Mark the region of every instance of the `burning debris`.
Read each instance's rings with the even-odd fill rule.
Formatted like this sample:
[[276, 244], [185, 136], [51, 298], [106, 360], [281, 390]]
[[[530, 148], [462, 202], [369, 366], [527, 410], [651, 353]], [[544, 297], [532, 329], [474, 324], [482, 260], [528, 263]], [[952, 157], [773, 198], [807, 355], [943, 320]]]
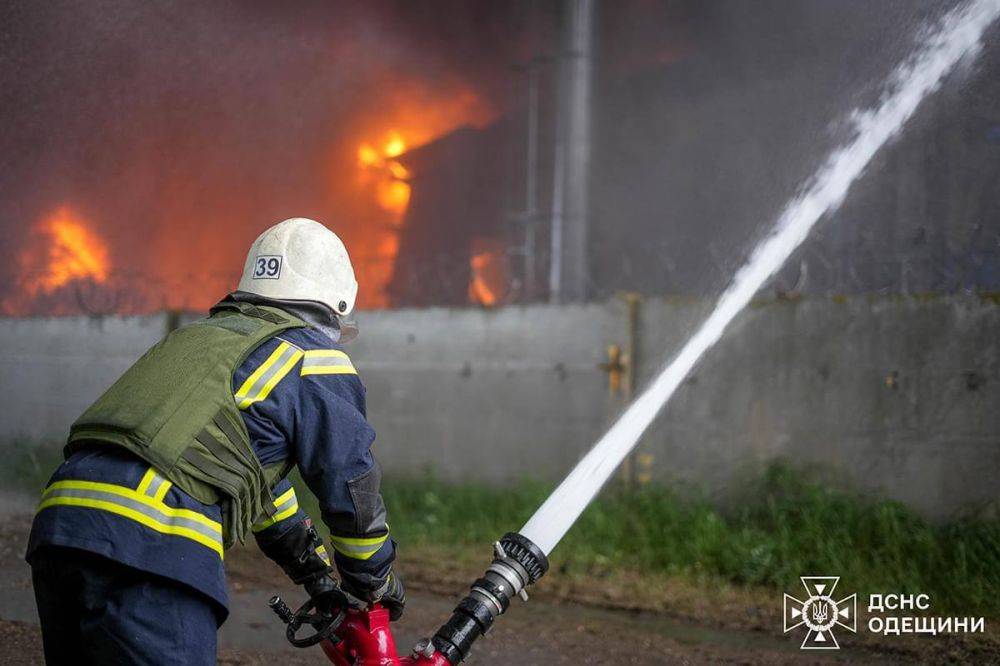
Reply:
[[502, 240], [494, 238], [474, 238], [472, 244], [472, 250], [470, 258], [469, 302], [489, 307], [497, 305], [503, 300], [504, 292], [509, 281], [508, 269], [505, 260], [506, 246]]

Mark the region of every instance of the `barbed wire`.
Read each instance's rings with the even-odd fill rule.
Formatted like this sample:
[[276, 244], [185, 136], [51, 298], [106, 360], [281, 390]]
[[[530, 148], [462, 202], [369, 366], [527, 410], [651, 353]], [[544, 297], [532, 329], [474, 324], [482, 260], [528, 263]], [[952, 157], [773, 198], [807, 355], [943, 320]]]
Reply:
[[[976, 228], [965, 244], [923, 242], [890, 249], [865, 236], [846, 247], [821, 237], [805, 245], [765, 288], [771, 295], [940, 294], [1000, 291], [1000, 228]], [[421, 258], [405, 254], [395, 257], [361, 256], [355, 262], [361, 285], [359, 306], [366, 307], [489, 306], [548, 301], [548, 257], [544, 247], [535, 255], [535, 285], [526, 283], [527, 259], [517, 246], [508, 245], [508, 249], [492, 258], [488, 271], [477, 270], [467, 252], [437, 252]], [[100, 280], [79, 279], [50, 290], [33, 287], [46, 274], [37, 272], [0, 276], [7, 289], [0, 294], [0, 316], [19, 316], [138, 314], [167, 310], [203, 311], [237, 286], [239, 271], [198, 271], [162, 277], [135, 270], [117, 270]], [[625, 252], [592, 258], [588, 293], [592, 299], [602, 300], [622, 291], [634, 291], [648, 295], [714, 297], [724, 288], [745, 257], [711, 244], [697, 257], [680, 256], [661, 241]], [[372, 292], [372, 281], [384, 285], [380, 292]]]

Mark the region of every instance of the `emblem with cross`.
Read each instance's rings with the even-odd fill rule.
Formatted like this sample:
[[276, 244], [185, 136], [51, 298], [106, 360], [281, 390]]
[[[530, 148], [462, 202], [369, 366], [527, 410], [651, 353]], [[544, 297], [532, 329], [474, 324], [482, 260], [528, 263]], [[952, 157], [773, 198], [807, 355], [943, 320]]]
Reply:
[[838, 625], [852, 632], [856, 632], [856, 593], [835, 601], [833, 595], [840, 577], [802, 576], [800, 579], [807, 592], [806, 600], [802, 601], [788, 594], [784, 594], [784, 632], [789, 632], [805, 624], [808, 630], [800, 649], [840, 649], [832, 629]]

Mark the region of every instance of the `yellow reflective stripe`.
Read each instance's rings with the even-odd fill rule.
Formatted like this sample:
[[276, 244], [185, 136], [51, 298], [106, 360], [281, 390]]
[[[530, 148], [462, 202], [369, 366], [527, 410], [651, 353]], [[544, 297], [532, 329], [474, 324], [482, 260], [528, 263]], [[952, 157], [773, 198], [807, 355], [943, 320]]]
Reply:
[[153, 498], [155, 501], [162, 502], [166, 494], [172, 485], [171, 481], [165, 479], [160, 486], [156, 492]]
[[388, 534], [383, 536], [371, 538], [361, 538], [339, 537], [331, 535], [330, 540], [336, 551], [344, 555], [353, 559], [366, 560], [373, 556], [380, 549], [382, 545], [388, 538]]
[[358, 374], [346, 353], [339, 350], [329, 349], [321, 349], [319, 350], [307, 350], [304, 355], [300, 376], [338, 374]]
[[107, 483], [86, 481], [59, 481], [50, 485], [43, 493], [42, 498], [44, 504], [48, 495], [59, 489], [74, 490], [91, 490], [105, 492], [136, 501], [156, 509], [169, 516], [187, 519], [202, 524], [216, 532], [221, 536], [222, 532], [221, 524], [196, 511], [172, 507], [130, 488]]
[[138, 493], [142, 494], [146, 493], [153, 479], [156, 475], [155, 471], [151, 466], [146, 472], [142, 478], [139, 485], [136, 489]]
[[143, 476], [136, 490], [137, 492], [150, 497], [158, 501], [162, 501], [172, 484], [172, 483], [164, 477], [154, 468], [150, 467]]
[[331, 562], [330, 558], [324, 546], [320, 544], [315, 551], [320, 558], [323, 559], [328, 566]]
[[136, 489], [102, 482], [66, 480], [55, 482], [44, 490], [38, 511], [55, 506], [69, 506], [102, 510], [131, 519], [158, 532], [187, 538], [207, 547], [223, 557], [222, 528], [221, 524], [196, 511], [168, 506], [161, 499], [171, 484], [151, 467], [144, 475]]
[[274, 515], [259, 522], [255, 523], [252, 527], [252, 532], [258, 532], [270, 527], [279, 522], [292, 516], [298, 511], [299, 507], [293, 488], [289, 488], [287, 491], [274, 500], [274, 504], [276, 511]]
[[297, 503], [296, 503], [281, 511], [277, 513], [272, 519], [274, 522], [278, 522], [294, 515], [297, 511], [299, 507]]
[[358, 374], [356, 369], [352, 366], [311, 366], [307, 368], [304, 367], [301, 372], [301, 376], [316, 375]]
[[288, 343], [282, 342], [278, 346], [271, 354], [243, 383], [235, 395], [238, 401], [247, 397], [247, 394], [254, 384], [281, 356], [288, 347]]
[[166, 525], [146, 515], [124, 506], [107, 501], [81, 498], [65, 497], [52, 497], [41, 502], [38, 511], [54, 506], [71, 506], [98, 509], [126, 517], [135, 521], [158, 532], [184, 537], [197, 542], [215, 551], [223, 559], [224, 553], [221, 541], [213, 540], [198, 532], [184, 527], [172, 525]]
[[254, 401], [264, 400], [274, 388], [287, 374], [297, 363], [302, 356], [302, 352], [298, 349], [286, 362], [281, 368], [264, 386], [261, 393]]
[[348, 356], [344, 351], [333, 349], [317, 349], [313, 350], [309, 350], [305, 351], [305, 357], [308, 359], [330, 357], [349, 360]]
[[294, 488], [290, 488], [277, 498], [273, 502], [276, 508], [286, 502], [290, 499], [295, 497]]
[[358, 546], [379, 546], [387, 540], [388, 534], [383, 536], [368, 538], [361, 538], [339, 537], [331, 535], [331, 540], [345, 545]]
[[350, 545], [361, 546], [380, 545], [388, 538], [388, 534], [377, 537], [370, 537], [362, 538], [331, 536], [331, 540], [339, 541], [339, 542]]
[[274, 388], [288, 373], [303, 356], [303, 351], [283, 340], [275, 350], [244, 382], [234, 396], [240, 409], [245, 409], [257, 402], [264, 400]]

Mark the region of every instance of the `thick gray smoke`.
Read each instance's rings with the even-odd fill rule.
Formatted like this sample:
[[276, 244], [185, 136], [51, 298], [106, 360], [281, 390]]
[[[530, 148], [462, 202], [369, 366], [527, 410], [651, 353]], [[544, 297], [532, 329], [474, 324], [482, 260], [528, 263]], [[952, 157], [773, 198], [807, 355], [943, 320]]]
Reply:
[[414, 6], [388, 2], [267, 2], [159, 3], [87, 1], [5, 4], [0, 10], [0, 109], [4, 130], [0, 137], [0, 220], [7, 260], [2, 277], [9, 289], [20, 277], [15, 256], [35, 223], [65, 204], [94, 225], [109, 244], [116, 276], [135, 288], [151, 280], [177, 282], [182, 274], [201, 281], [229, 282], [242, 263], [241, 252], [265, 226], [290, 215], [313, 215], [341, 228], [356, 229], [368, 222], [344, 190], [353, 185], [356, 145], [411, 106], [432, 105], [464, 89], [473, 92], [482, 108], [503, 111], [507, 67], [520, 43], [509, 36], [521, 33], [522, 10], [487, 4], [442, 3]]
[[[440, 107], [471, 94], [475, 111], [436, 125], [428, 141], [472, 119], [479, 128], [414, 156], [414, 191], [395, 266], [382, 266], [383, 277], [394, 270], [399, 304], [460, 303], [467, 300], [468, 250], [480, 234], [511, 252], [504, 290], [517, 300], [524, 213], [527, 63], [534, 60], [541, 88], [537, 172], [537, 273], [544, 276], [552, 180], [553, 95], [562, 11], [560, 0], [498, 2], [270, 2], [154, 3], [93, 1], [6, 4], [0, 8], [0, 116], [0, 224], [6, 255], [0, 274], [0, 305], [25, 276], [17, 257], [38, 222], [65, 204], [94, 226], [108, 244], [115, 278], [132, 301], [106, 304], [105, 310], [149, 310], [165, 304], [202, 306], [233, 282], [243, 250], [264, 226], [289, 215], [316, 216], [345, 233], [363, 267], [385, 255], [383, 245], [359, 242], [387, 222], [356, 187], [356, 146], [404, 119], [432, 118]], [[595, 46], [589, 294], [601, 298], [624, 288], [650, 293], [717, 294], [798, 183], [850, 129], [827, 121], [870, 103], [892, 64], [913, 47], [916, 27], [945, 13], [955, 3], [926, 0], [775, 0], [761, 4], [730, 0], [626, 0], [598, 3]], [[956, 76], [913, 122], [913, 129], [872, 164], [873, 175], [844, 202], [843, 221], [806, 244], [779, 279], [778, 287], [824, 293], [1000, 289], [1000, 203], [984, 194], [999, 175], [1000, 49], [987, 48], [978, 64]], [[169, 298], [194, 283], [197, 298]], [[417, 283], [421, 302], [405, 289]]]

